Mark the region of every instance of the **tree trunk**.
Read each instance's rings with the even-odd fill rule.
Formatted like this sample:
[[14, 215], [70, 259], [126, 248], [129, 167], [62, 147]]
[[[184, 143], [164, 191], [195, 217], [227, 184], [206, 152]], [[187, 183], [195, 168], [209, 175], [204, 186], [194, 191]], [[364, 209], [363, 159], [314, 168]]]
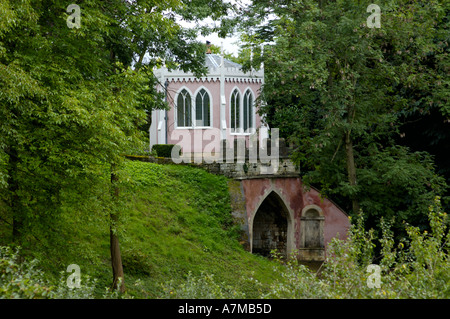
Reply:
[[[356, 186], [357, 184], [356, 169], [355, 165], [353, 147], [352, 140], [350, 135], [351, 131], [347, 131], [345, 134], [345, 139], [346, 159], [347, 165], [348, 179], [350, 186]], [[356, 195], [352, 195], [351, 199], [352, 201], [352, 208], [354, 213], [358, 213], [360, 210], [359, 202]]]
[[[111, 222], [110, 227], [110, 245], [111, 261], [113, 274], [113, 278], [112, 289], [118, 289], [121, 293], [125, 292], [124, 274], [119, 243], [119, 239], [117, 235], [114, 231], [114, 228], [117, 223], [118, 219], [116, 214], [112, 213], [110, 215]], [[118, 199], [119, 195], [119, 188], [115, 185], [118, 180], [117, 176], [114, 172], [114, 165], [112, 165], [111, 179], [111, 183], [113, 188], [113, 196], [114, 200]]]
[[18, 195], [19, 186], [17, 178], [17, 165], [19, 160], [16, 148], [9, 146], [8, 149], [9, 160], [8, 163], [8, 187], [10, 195], [10, 200], [9, 205], [11, 209], [12, 219], [12, 238], [14, 243], [20, 243], [23, 225], [23, 220], [21, 204], [20, 199]]
[[[113, 273], [113, 278], [112, 289], [118, 289], [121, 293], [125, 292], [124, 275], [120, 249], [118, 236], [114, 233], [113, 228], [113, 224], [110, 227], [110, 243], [111, 261]], [[111, 215], [111, 219], [113, 219], [115, 215]]]

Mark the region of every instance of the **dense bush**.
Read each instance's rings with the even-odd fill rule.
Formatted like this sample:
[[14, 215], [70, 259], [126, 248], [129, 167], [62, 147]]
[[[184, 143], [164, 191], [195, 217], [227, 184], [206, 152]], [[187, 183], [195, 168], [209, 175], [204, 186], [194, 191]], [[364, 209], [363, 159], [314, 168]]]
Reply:
[[[20, 255], [20, 249], [13, 251], [10, 247], [0, 246], [0, 299], [91, 299], [95, 298], [96, 280], [86, 275], [82, 276], [80, 283], [80, 287], [70, 288], [67, 283], [67, 278], [71, 275], [61, 271], [59, 281], [52, 280], [45, 275], [43, 271], [37, 268], [38, 260], [34, 259], [30, 261], [24, 260]], [[117, 291], [112, 292], [106, 287], [102, 298], [125, 298], [129, 295], [119, 295]]]
[[180, 147], [173, 144], [156, 144], [152, 146], [152, 151], [156, 152], [157, 156], [160, 157], [171, 158], [172, 150], [175, 147], [179, 148]]
[[52, 289], [44, 279], [44, 274], [40, 270], [36, 268], [37, 261], [35, 260], [28, 262], [24, 261], [19, 264], [19, 258], [18, 249], [14, 252], [8, 247], [0, 247], [0, 298], [15, 299], [22, 299], [27, 298], [34, 299], [49, 298], [51, 295]]

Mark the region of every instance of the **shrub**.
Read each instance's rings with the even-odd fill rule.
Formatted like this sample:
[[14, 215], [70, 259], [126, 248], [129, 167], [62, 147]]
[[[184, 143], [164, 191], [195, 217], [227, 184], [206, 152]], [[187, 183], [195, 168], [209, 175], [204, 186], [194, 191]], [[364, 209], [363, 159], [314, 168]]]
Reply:
[[[425, 230], [422, 234], [417, 227], [407, 226], [408, 238], [394, 247], [393, 233], [390, 229], [390, 224], [382, 220], [382, 237], [378, 240], [381, 247], [381, 257], [373, 257], [373, 249], [376, 245], [372, 230], [368, 232], [364, 230], [362, 215], [352, 225], [347, 240], [332, 240], [327, 251], [327, 260], [323, 265], [320, 273], [315, 274], [302, 265], [298, 265], [296, 258], [288, 261], [280, 280], [275, 281], [271, 286], [270, 292], [262, 297], [271, 298], [439, 298], [446, 299], [450, 297], [450, 261], [448, 254], [450, 235], [448, 231], [447, 214], [441, 211], [440, 199], [436, 198], [434, 205], [430, 207], [428, 215], [432, 229], [429, 235]], [[368, 271], [368, 265], [377, 261], [381, 271], [380, 275], [380, 287], [369, 287], [368, 280], [372, 273]]]
[[[47, 278], [43, 272], [37, 268], [38, 260], [34, 259], [30, 261], [20, 261], [19, 252], [18, 247], [15, 252], [9, 247], [0, 246], [0, 299], [95, 299], [96, 280], [91, 278], [87, 275], [81, 276], [80, 288], [69, 288], [67, 284], [68, 273], [62, 271], [60, 274], [59, 282], [53, 282]], [[128, 298], [128, 294], [119, 294], [117, 290], [111, 291], [106, 287], [102, 298]]]
[[223, 282], [216, 282], [213, 274], [209, 274], [202, 272], [199, 276], [195, 276], [189, 271], [186, 282], [176, 285], [171, 280], [163, 286], [163, 290], [165, 293], [165, 298], [195, 299], [222, 299], [241, 298], [245, 298], [244, 294], [233, 287], [227, 285]]
[[175, 147], [179, 148], [179, 146], [172, 144], [156, 144], [152, 146], [152, 151], [156, 152], [157, 156], [160, 157], [171, 158], [172, 150]]
[[25, 261], [19, 263], [19, 248], [14, 252], [8, 247], [0, 247], [0, 298], [11, 299], [35, 299], [50, 298], [51, 294], [52, 288], [44, 279], [44, 274], [40, 270], [36, 268], [37, 260], [33, 260], [29, 262]]

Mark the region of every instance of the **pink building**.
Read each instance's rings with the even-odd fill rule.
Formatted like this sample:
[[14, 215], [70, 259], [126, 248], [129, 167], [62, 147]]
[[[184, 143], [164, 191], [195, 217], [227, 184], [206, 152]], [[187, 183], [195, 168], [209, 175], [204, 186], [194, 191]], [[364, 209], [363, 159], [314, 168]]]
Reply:
[[[268, 255], [272, 249], [277, 249], [285, 255], [298, 251], [298, 259], [305, 261], [324, 261], [326, 254], [327, 246], [334, 237], [344, 239], [350, 226], [348, 216], [330, 200], [321, 198], [319, 191], [306, 189], [300, 179], [298, 170], [284, 151], [280, 153], [274, 149], [282, 150], [287, 148], [276, 144], [276, 131], [274, 127], [270, 144], [260, 143], [258, 149], [259, 162], [249, 165], [239, 162], [239, 155], [233, 164], [227, 163], [222, 162], [222, 158], [211, 165], [211, 169], [218, 166], [217, 172], [235, 180], [229, 184], [232, 201], [233, 215], [242, 223], [243, 241], [251, 252]], [[180, 70], [169, 71], [165, 68], [156, 70], [155, 74], [161, 84], [158, 89], [164, 92], [169, 106], [169, 110], [153, 110], [152, 115], [152, 124], [150, 128], [150, 148], [156, 144], [177, 144], [181, 146], [184, 154], [194, 154], [193, 159], [205, 159], [205, 154], [220, 154], [220, 148], [223, 140], [227, 140], [230, 147], [236, 139], [245, 140], [248, 147], [251, 136], [263, 141], [268, 135], [268, 130], [257, 113], [255, 101], [259, 96], [264, 80], [264, 69], [244, 73], [240, 65], [215, 54], [206, 54], [205, 62], [209, 73], [201, 79]], [[271, 144], [270, 165], [261, 161], [261, 154], [267, 154], [264, 149], [268, 150]]]
[[166, 86], [157, 88], [166, 93], [166, 99], [170, 107], [168, 111], [155, 109], [152, 113], [152, 124], [150, 128], [150, 148], [156, 144], [179, 144], [182, 148], [184, 153], [202, 153], [205, 149], [218, 153], [221, 140], [227, 139], [230, 143], [237, 138], [245, 138], [247, 142], [251, 134], [257, 134], [260, 139], [267, 138], [267, 128], [262, 125], [261, 119], [257, 112], [255, 101], [258, 97], [264, 80], [264, 70], [254, 71], [244, 73], [240, 65], [226, 59], [222, 55], [212, 54], [206, 54], [205, 63], [208, 69], [208, 73], [205, 77], [197, 78], [191, 73], [186, 73], [181, 70], [174, 70], [170, 71], [166, 68], [156, 69], [155, 74], [161, 84]]

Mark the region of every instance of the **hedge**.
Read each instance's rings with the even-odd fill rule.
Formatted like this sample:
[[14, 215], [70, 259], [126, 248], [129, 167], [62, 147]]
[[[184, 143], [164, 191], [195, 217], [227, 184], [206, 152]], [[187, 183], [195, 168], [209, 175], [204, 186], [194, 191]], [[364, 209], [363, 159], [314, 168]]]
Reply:
[[[162, 157], [171, 158], [172, 150], [173, 147], [177, 145], [174, 144], [156, 144], [152, 146], [152, 151], [155, 151], [158, 157]], [[177, 147], [179, 147], [178, 145]]]

